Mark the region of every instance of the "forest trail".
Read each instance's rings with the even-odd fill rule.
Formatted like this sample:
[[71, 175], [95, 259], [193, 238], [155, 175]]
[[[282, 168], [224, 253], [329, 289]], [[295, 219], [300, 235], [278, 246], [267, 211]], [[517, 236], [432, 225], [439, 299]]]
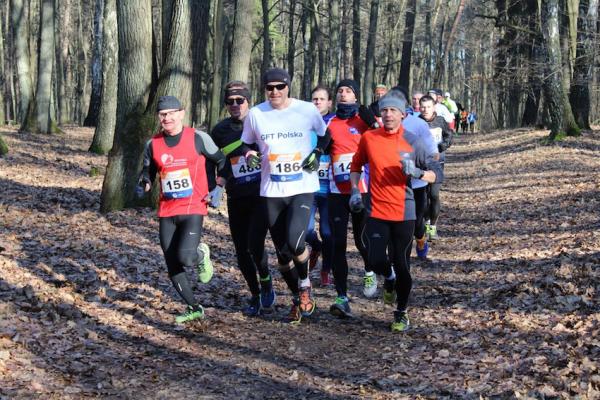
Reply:
[[[546, 131], [518, 130], [459, 136], [449, 152], [442, 196], [442, 214], [438, 229], [441, 239], [432, 245], [429, 263], [412, 259], [414, 286], [410, 304], [411, 330], [401, 335], [388, 332], [393, 309], [385, 309], [381, 300], [366, 300], [361, 293], [361, 275], [356, 248], [350, 247], [352, 309], [357, 318], [341, 321], [328, 314], [335, 290], [316, 288], [318, 311], [296, 328], [277, 322], [288, 311], [289, 296], [279, 295], [275, 312], [260, 318], [246, 318], [240, 312], [248, 292], [235, 264], [224, 209], [213, 210], [205, 224], [204, 240], [212, 249], [217, 272], [209, 285], [198, 285], [195, 291], [207, 311], [207, 320], [184, 327], [175, 325], [173, 316], [183, 308], [168, 279], [158, 241], [158, 227], [154, 211], [145, 209], [99, 214], [99, 200], [106, 158], [86, 153], [94, 131], [70, 127], [64, 136], [22, 135], [7, 127], [0, 129], [12, 152], [0, 161], [0, 399], [82, 399], [86, 398], [161, 399], [299, 399], [528, 398], [600, 398], [600, 134], [599, 130], [546, 147], [541, 144]], [[286, 293], [280, 276], [275, 272], [277, 294]], [[270, 263], [276, 262], [269, 239]]]

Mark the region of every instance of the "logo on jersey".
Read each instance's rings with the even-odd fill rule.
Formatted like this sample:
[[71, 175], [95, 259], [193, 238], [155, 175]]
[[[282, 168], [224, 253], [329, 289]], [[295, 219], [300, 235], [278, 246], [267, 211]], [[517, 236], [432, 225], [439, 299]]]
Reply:
[[170, 154], [162, 154], [161, 157], [161, 162], [166, 166], [172, 164], [174, 161], [174, 157]]
[[354, 127], [350, 127], [349, 130], [350, 133], [354, 135], [360, 134], [360, 132]]

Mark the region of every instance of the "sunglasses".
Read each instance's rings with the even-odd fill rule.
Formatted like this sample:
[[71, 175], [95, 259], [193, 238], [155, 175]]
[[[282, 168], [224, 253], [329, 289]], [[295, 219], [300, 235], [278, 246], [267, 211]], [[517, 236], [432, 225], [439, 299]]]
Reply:
[[276, 88], [279, 92], [280, 91], [284, 90], [287, 86], [287, 84], [283, 83], [280, 84], [272, 85], [269, 84], [265, 85], [266, 90], [270, 92], [274, 91]]
[[246, 99], [242, 97], [240, 98], [229, 98], [224, 100], [224, 103], [227, 105], [233, 105], [234, 103], [238, 105], [242, 105], [246, 100]]

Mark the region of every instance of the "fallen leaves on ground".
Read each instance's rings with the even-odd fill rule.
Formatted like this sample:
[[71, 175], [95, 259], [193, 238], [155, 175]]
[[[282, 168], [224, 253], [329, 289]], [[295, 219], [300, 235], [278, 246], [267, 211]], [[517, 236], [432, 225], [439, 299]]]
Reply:
[[[329, 315], [328, 308], [335, 296], [333, 288], [314, 288], [319, 310], [296, 328], [279, 322], [290, 301], [279, 274], [274, 272], [279, 297], [274, 312], [257, 319], [241, 315], [248, 293], [236, 265], [224, 208], [212, 211], [205, 223], [204, 241], [211, 247], [216, 268], [214, 281], [194, 288], [208, 318], [184, 327], [174, 324], [174, 315], [184, 309], [169, 281], [158, 242], [158, 226], [152, 209], [133, 209], [102, 215], [98, 210], [106, 157], [86, 153], [93, 131], [70, 127], [64, 136], [30, 135], [6, 128], [0, 130], [11, 151], [0, 163], [0, 397], [57, 399], [104, 398], [225, 398], [296, 399], [511, 398], [600, 398], [600, 313], [599, 309], [600, 221], [600, 134], [597, 130], [550, 146], [541, 145], [546, 131], [519, 130], [460, 136], [449, 151], [442, 197], [442, 214], [438, 227], [441, 239], [433, 243], [427, 263], [412, 259], [413, 289], [410, 312], [412, 329], [401, 335], [388, 332], [393, 310], [361, 296], [362, 271], [356, 248], [349, 246], [351, 304], [356, 319], [341, 321]], [[272, 246], [268, 239], [271, 266], [276, 264]]]

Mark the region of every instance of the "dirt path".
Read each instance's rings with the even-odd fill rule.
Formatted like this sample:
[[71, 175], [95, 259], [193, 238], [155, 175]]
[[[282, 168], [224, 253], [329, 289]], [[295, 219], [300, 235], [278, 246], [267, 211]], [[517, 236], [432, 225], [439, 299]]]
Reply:
[[[217, 274], [211, 283], [195, 290], [207, 311], [207, 320], [184, 328], [174, 324], [173, 317], [182, 307], [167, 277], [158, 243], [157, 224], [152, 210], [129, 210], [104, 216], [98, 212], [102, 175], [90, 176], [93, 169], [104, 170], [105, 158], [86, 153], [92, 131], [73, 128], [63, 137], [33, 136], [2, 128], [11, 153], [0, 161], [0, 399], [26, 398], [279, 399], [528, 398], [600, 398], [600, 156], [600, 131], [550, 147], [540, 145], [545, 132], [521, 130], [459, 137], [449, 156], [439, 232], [442, 239], [433, 245], [430, 262], [413, 261], [414, 288], [410, 312], [414, 328], [402, 335], [388, 332], [392, 311], [379, 300], [365, 300], [361, 294], [361, 275], [355, 247], [350, 247], [352, 307], [357, 319], [340, 322], [326, 312], [334, 297], [334, 289], [316, 289], [319, 310], [310, 320], [295, 328], [278, 322], [287, 310], [289, 296], [281, 295], [273, 314], [249, 320], [240, 313], [247, 291], [234, 263], [233, 247], [229, 242], [225, 208], [211, 212], [204, 239], [213, 250]], [[277, 279], [278, 293], [285, 293], [281, 279]]]

